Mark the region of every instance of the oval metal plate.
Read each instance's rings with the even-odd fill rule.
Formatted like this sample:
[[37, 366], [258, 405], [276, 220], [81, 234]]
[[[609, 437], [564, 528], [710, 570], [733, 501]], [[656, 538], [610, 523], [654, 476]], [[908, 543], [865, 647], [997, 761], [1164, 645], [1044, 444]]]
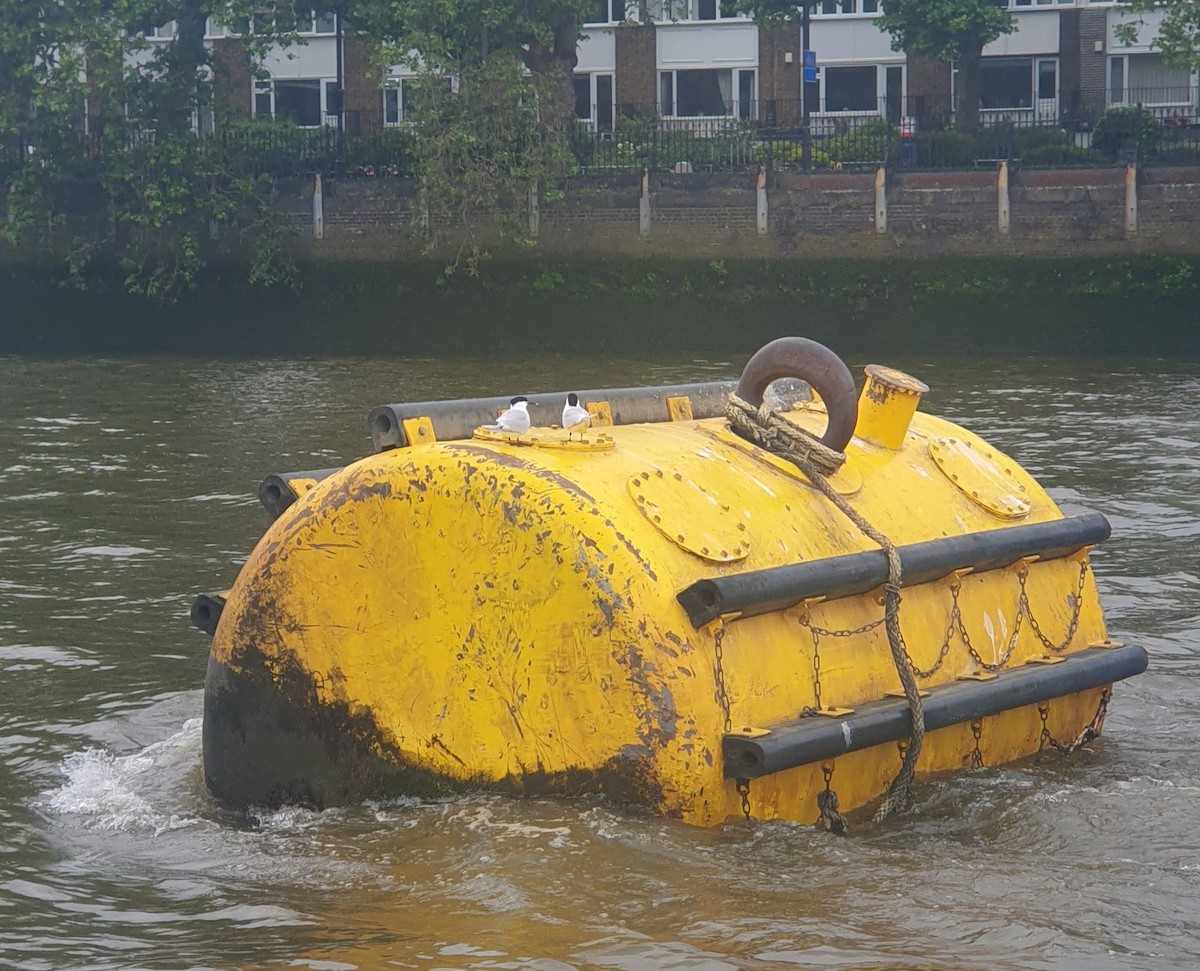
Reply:
[[1025, 488], [1016, 479], [1017, 466], [1004, 454], [986, 447], [982, 452], [969, 442], [949, 437], [940, 437], [930, 441], [928, 446], [931, 457], [941, 472], [966, 496], [989, 513], [1004, 519], [1019, 519], [1029, 514], [1031, 507]]
[[736, 562], [748, 556], [750, 546], [744, 514], [735, 511], [697, 483], [678, 473], [667, 473], [656, 469], [630, 478], [628, 485], [630, 497], [646, 519], [674, 544], [695, 555], [713, 562]]

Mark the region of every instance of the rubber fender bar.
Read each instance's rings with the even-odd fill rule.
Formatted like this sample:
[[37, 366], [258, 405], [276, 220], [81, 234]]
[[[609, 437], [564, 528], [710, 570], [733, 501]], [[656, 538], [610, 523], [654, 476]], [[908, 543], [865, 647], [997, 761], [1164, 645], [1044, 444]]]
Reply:
[[[863, 594], [884, 584], [888, 578], [887, 558], [881, 549], [700, 580], [676, 594], [696, 629], [726, 614], [748, 617], [786, 609], [818, 595], [833, 600]], [[976, 573], [1003, 568], [1026, 556], [1036, 555], [1043, 560], [1067, 557], [1086, 546], [1097, 544], [1110, 537], [1110, 525], [1102, 514], [1093, 512], [1051, 521], [964, 534], [897, 547], [902, 563], [902, 586], [910, 587], [942, 578], [955, 570], [971, 567]]]
[[214, 634], [225, 605], [225, 598], [219, 594], [200, 594], [195, 598], [190, 611], [190, 618], [192, 625], [212, 637]]
[[[509, 405], [509, 398], [488, 397], [381, 405], [368, 414], [368, 431], [377, 452], [408, 446], [402, 421], [425, 416], [432, 422], [435, 437], [440, 441], [469, 439], [476, 428], [494, 422], [498, 413]], [[724, 381], [631, 388], [581, 390], [577, 392], [582, 404], [601, 401], [609, 402], [614, 425], [669, 421], [667, 398], [686, 396], [690, 401], [693, 418], [700, 419], [717, 417], [724, 414], [729, 395], [735, 388], [734, 382]], [[533, 424], [545, 426], [558, 423], [567, 392], [528, 394]]]
[[[959, 681], [932, 687], [923, 702], [925, 729], [931, 731], [1105, 685], [1142, 673], [1149, 663], [1145, 649], [1136, 644], [1110, 648], [1090, 648], [1066, 655], [1062, 664], [1029, 664], [1001, 672], [991, 681]], [[911, 715], [904, 698], [869, 702], [845, 717], [805, 717], [771, 728], [769, 734], [755, 738], [727, 734], [723, 739], [724, 777], [751, 779], [838, 757], [848, 753], [909, 738], [912, 730]]]
[[272, 520], [276, 519], [292, 504], [300, 497], [293, 483], [304, 480], [315, 482], [327, 478], [340, 471], [340, 467], [329, 469], [302, 471], [274, 474], [265, 478], [259, 486], [258, 495], [260, 502], [271, 515]]
[[738, 396], [755, 407], [761, 406], [766, 389], [773, 381], [783, 378], [798, 378], [807, 382], [820, 396], [827, 409], [827, 425], [820, 442], [839, 453], [844, 450], [855, 430], [858, 414], [858, 397], [853, 377], [844, 362], [831, 350], [818, 342], [799, 337], [783, 337], [770, 342], [754, 354], [747, 363], [740, 378], [737, 390]]

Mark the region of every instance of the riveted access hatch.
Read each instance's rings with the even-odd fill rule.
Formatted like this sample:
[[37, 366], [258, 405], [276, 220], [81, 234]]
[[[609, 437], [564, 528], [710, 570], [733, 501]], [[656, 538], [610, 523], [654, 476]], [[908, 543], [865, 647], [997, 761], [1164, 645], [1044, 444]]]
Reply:
[[747, 526], [748, 514], [732, 508], [699, 484], [679, 473], [668, 473], [657, 469], [631, 477], [628, 483], [629, 494], [643, 516], [674, 544], [704, 559], [714, 562], [734, 562], [744, 559], [750, 551]]
[[1030, 514], [1031, 504], [1025, 489], [1016, 479], [1017, 466], [1005, 455], [989, 448], [980, 451], [969, 442], [950, 437], [939, 437], [928, 442], [930, 455], [941, 472], [971, 500], [993, 515], [1006, 519], [1018, 519]]

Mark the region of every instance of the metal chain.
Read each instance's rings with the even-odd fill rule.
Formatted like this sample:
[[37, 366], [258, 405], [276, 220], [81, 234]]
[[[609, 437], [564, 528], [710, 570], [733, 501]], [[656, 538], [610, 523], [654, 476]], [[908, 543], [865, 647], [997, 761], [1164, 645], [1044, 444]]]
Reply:
[[1084, 555], [1081, 559], [1076, 593], [1074, 599], [1072, 615], [1066, 634], [1062, 642], [1056, 645], [1044, 634], [1030, 608], [1026, 587], [1027, 568], [1018, 573], [1021, 588], [1020, 607], [1028, 617], [1031, 627], [1041, 643], [1049, 652], [1056, 653], [1064, 651], [1070, 644], [1078, 628], [1083, 600], [1083, 592], [1089, 567], [1088, 557]]
[[1106, 689], [1101, 695], [1097, 710], [1091, 721], [1083, 729], [1075, 740], [1069, 743], [1063, 743], [1056, 740], [1049, 730], [1047, 723], [1050, 708], [1048, 700], [1038, 703], [1038, 710], [1041, 723], [1041, 733], [1039, 739], [1039, 753], [1048, 746], [1063, 754], [1071, 754], [1099, 737], [1101, 733], [1111, 695], [1111, 689]]
[[[1010, 659], [1017, 645], [1023, 618], [1025, 613], [1019, 599], [1014, 627], [1003, 652], [995, 662], [986, 662], [974, 646], [964, 624], [962, 616], [956, 601], [952, 612], [958, 633], [973, 660], [981, 667], [988, 672], [994, 672], [1005, 667]], [[1023, 566], [1018, 575], [1023, 577], [1027, 571]]]
[[724, 734], [730, 734], [732, 727], [730, 702], [726, 686], [723, 665], [723, 641], [726, 629], [723, 623], [714, 630], [715, 675], [716, 685], [715, 698], [724, 716]]
[[943, 641], [933, 665], [926, 669], [919, 668], [909, 652], [905, 639], [901, 634], [900, 643], [905, 655], [916, 677], [920, 679], [926, 679], [930, 677], [940, 669], [946, 659], [956, 627], [956, 619], [961, 617], [959, 610], [958, 599], [959, 584], [956, 580], [950, 585], [952, 597], [952, 607], [950, 619], [945, 632]]
[[815, 709], [818, 713], [823, 705], [822, 699], [821, 672], [820, 645], [820, 636], [817, 629], [810, 627], [813, 643], [813, 665], [814, 679]]
[[971, 722], [971, 729], [974, 741], [974, 748], [971, 754], [970, 769], [978, 769], [984, 767], [984, 763], [980, 746], [982, 730], [982, 719], [976, 719]]
[[848, 831], [848, 822], [846, 818], [839, 810], [839, 799], [835, 791], [830, 787], [834, 769], [834, 762], [827, 761], [821, 764], [825, 785], [824, 790], [817, 795], [817, 805], [820, 813], [818, 823], [831, 833], [838, 835], [846, 835]]
[[750, 787], [749, 779], [736, 779], [736, 789], [741, 798], [741, 806], [744, 816], [748, 822], [751, 818], [751, 811], [749, 799]]

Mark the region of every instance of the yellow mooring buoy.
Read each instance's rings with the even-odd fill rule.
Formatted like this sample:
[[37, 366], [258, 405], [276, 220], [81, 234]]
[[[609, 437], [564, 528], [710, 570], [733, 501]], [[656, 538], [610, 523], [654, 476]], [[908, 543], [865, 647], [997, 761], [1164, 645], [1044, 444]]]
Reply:
[[[1108, 641], [1088, 554], [1110, 531], [1099, 513], [1067, 516], [1014, 460], [963, 428], [916, 410], [926, 385], [894, 369], [870, 366], [861, 399], [846, 365], [819, 343], [787, 337], [754, 354], [739, 382], [578, 392], [592, 427], [488, 431], [505, 401], [483, 399], [384, 406], [368, 417], [377, 452], [344, 468], [270, 476], [260, 495], [274, 519], [228, 592], [197, 598], [192, 621], [212, 635], [204, 705], [204, 773], [213, 795], [237, 808], [295, 803], [320, 807], [397, 794], [436, 795], [480, 789], [516, 793], [602, 793], [705, 827], [744, 815], [841, 827], [841, 812], [884, 798], [882, 813], [904, 805], [912, 776], [1006, 762], [1049, 747], [1072, 749], [1100, 732], [1113, 682], [1145, 670], [1145, 650]], [[816, 394], [784, 410], [762, 406], [769, 384], [779, 378], [801, 378]], [[559, 414], [566, 393], [529, 396], [537, 414]]]

